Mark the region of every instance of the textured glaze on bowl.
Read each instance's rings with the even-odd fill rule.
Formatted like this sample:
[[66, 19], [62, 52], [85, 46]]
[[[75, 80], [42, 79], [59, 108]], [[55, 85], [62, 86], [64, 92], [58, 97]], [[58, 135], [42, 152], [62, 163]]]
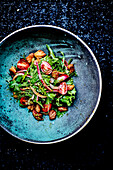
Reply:
[[[0, 52], [0, 88], [0, 121], [1, 127], [14, 136], [20, 139], [28, 142], [37, 143], [53, 143], [61, 141], [67, 139], [72, 136], [78, 133], [87, 124], [94, 114], [96, 110], [99, 103], [101, 92], [101, 75], [99, 67], [95, 57], [91, 50], [89, 48], [82, 40], [72, 33], [61, 28], [53, 26], [49, 26], [45, 25], [40, 26], [36, 25], [37, 26], [32, 26], [21, 29], [14, 32], [1, 41]], [[78, 75], [78, 77], [74, 77], [74, 82], [77, 92], [76, 99], [74, 102], [73, 106], [69, 107], [67, 114], [60, 118], [50, 121], [48, 116], [44, 116], [44, 121], [38, 122], [34, 119], [31, 112], [28, 112], [28, 109], [19, 107], [19, 103], [12, 97], [12, 94], [8, 88], [8, 82], [11, 78], [8, 73], [11, 66], [16, 64], [20, 57], [25, 53], [26, 57], [30, 53], [40, 49], [47, 53], [46, 44], [49, 44], [57, 55], [57, 51], [63, 51], [68, 61], [69, 58], [73, 58], [73, 63], [75, 63], [75, 67]]]

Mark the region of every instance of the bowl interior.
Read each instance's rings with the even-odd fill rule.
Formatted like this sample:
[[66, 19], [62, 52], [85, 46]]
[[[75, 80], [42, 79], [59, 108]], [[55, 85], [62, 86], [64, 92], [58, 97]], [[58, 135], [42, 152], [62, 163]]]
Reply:
[[[56, 28], [52, 27], [31, 27], [17, 32], [7, 38], [1, 43], [0, 52], [0, 114], [0, 123], [3, 128], [11, 134], [23, 140], [35, 143], [49, 143], [59, 141], [67, 138], [78, 132], [86, 123], [92, 115], [97, 103], [99, 97], [100, 89], [100, 80], [98, 67], [95, 59], [90, 52], [82, 42], [80, 42], [78, 38], [74, 36], [70, 33], [61, 29]], [[73, 58], [73, 63], [75, 63], [75, 68], [77, 72], [78, 76], [73, 78], [74, 82], [77, 92], [76, 99], [74, 102], [73, 106], [69, 107], [68, 111], [63, 117], [57, 118], [51, 122], [48, 117], [49, 116], [45, 116], [44, 121], [38, 122], [34, 119], [31, 112], [28, 112], [28, 108], [20, 108], [18, 102], [13, 98], [8, 86], [8, 80], [11, 80], [11, 78], [8, 73], [9, 73], [9, 69], [13, 64], [14, 66], [25, 52], [26, 57], [29, 53], [34, 52], [40, 49], [47, 53], [46, 44], [50, 45], [56, 54], [57, 56], [59, 51], [63, 51], [68, 61], [70, 57]]]

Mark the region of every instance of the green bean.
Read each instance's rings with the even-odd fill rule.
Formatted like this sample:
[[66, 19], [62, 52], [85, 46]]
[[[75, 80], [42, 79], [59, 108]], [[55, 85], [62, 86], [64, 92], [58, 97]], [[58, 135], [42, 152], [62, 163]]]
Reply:
[[68, 64], [69, 65], [72, 61], [74, 59], [70, 58], [72, 59], [69, 59]]
[[55, 56], [55, 55], [53, 51], [50, 46], [46, 44], [46, 46], [49, 52], [50, 52], [50, 55], [54, 60]]

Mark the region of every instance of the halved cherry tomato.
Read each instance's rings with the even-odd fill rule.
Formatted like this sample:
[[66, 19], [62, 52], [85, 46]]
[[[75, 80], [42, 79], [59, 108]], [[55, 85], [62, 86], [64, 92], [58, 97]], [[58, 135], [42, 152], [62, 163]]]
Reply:
[[59, 89], [59, 93], [65, 95], [67, 92], [67, 86], [66, 82], [62, 82], [61, 84], [60, 82]]
[[29, 66], [29, 63], [24, 59], [20, 59], [17, 64], [17, 67], [22, 70], [27, 70]]
[[69, 109], [66, 107], [61, 107], [63, 106], [59, 107], [58, 106], [58, 110], [61, 112], [66, 111]]
[[26, 101], [25, 97], [23, 97], [20, 99], [20, 103], [25, 106], [26, 105]]
[[49, 119], [52, 120], [56, 118], [56, 111], [54, 110], [50, 110], [49, 115]]
[[46, 61], [42, 61], [41, 66], [41, 68], [42, 72], [48, 75], [49, 74], [51, 74], [52, 70], [52, 69], [51, 65], [47, 62]]
[[43, 120], [42, 116], [44, 116], [40, 113], [39, 113], [35, 110], [32, 111], [32, 112], [35, 119], [40, 121]]
[[57, 78], [56, 83], [59, 83], [65, 80], [69, 77], [67, 74], [63, 74], [61, 75]]
[[51, 103], [49, 104], [44, 104], [42, 110], [43, 112], [47, 112], [51, 109], [52, 105]]

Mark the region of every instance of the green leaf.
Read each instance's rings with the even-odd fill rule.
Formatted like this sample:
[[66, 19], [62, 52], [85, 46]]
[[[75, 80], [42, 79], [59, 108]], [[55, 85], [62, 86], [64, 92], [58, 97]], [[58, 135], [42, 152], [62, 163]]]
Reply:
[[41, 102], [42, 101], [36, 101], [37, 105], [38, 104], [43, 108], [44, 108]]
[[73, 85], [73, 78], [70, 78], [67, 82], [67, 84], [72, 85]]
[[55, 93], [47, 93], [47, 96], [53, 100], [54, 100], [54, 99], [56, 95]]
[[62, 117], [66, 112], [61, 112], [57, 110], [56, 113], [58, 118]]
[[24, 81], [26, 82], [24, 82], [21, 84], [19, 84], [21, 88], [22, 87], [28, 87], [29, 86], [28, 82]]
[[16, 82], [19, 83], [21, 82], [22, 78], [22, 76], [18, 76], [16, 79]]
[[16, 83], [16, 80], [14, 80], [10, 82], [9, 85], [9, 86], [12, 90], [15, 86], [16, 84], [18, 87], [18, 83]]
[[66, 112], [67, 111], [61, 112], [58, 110], [57, 109], [54, 105], [52, 108], [54, 110], [55, 110], [58, 118], [62, 117]]
[[20, 91], [20, 88], [16, 85], [15, 84], [14, 91]]
[[55, 98], [56, 100], [56, 105], [59, 106], [63, 106], [63, 105], [60, 100], [61, 99], [63, 95], [59, 96], [61, 97]]
[[72, 97], [70, 96], [64, 96], [59, 100], [62, 102], [66, 104], [68, 105], [66, 106], [71, 106], [72, 102]]
[[26, 71], [22, 77], [22, 83], [27, 75], [27, 72], [29, 71]]
[[48, 85], [50, 85], [50, 78], [44, 78], [45, 83]]
[[69, 58], [68, 65], [73, 61], [72, 57], [70, 60]]
[[70, 91], [68, 91], [68, 94], [75, 96], [76, 92], [75, 88], [74, 88]]
[[23, 53], [23, 57], [26, 61], [25, 53]]
[[23, 108], [27, 107], [26, 106], [21, 104], [20, 102], [19, 105], [19, 106]]

